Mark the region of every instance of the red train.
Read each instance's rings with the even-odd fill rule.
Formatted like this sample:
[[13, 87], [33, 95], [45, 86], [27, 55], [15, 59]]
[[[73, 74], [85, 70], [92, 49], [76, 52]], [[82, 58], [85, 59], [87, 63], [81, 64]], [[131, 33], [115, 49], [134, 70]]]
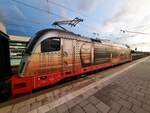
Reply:
[[0, 35], [0, 45], [5, 45], [0, 47], [0, 86], [0, 98], [3, 97], [2, 99], [10, 97], [10, 96], [15, 97], [19, 95], [30, 93], [34, 90], [40, 88], [54, 84], [61, 80], [71, 76], [75, 76], [89, 72], [99, 69], [107, 67], [126, 62], [131, 61], [131, 49], [128, 47], [123, 45], [113, 44], [109, 42], [105, 42], [97, 39], [87, 38], [70, 32], [57, 29], [45, 29], [36, 33], [34, 37], [30, 41], [25, 51], [24, 55], [20, 64], [19, 71], [17, 75], [12, 75], [11, 72], [9, 56], [8, 39], [7, 41], [8, 36], [1, 32]]

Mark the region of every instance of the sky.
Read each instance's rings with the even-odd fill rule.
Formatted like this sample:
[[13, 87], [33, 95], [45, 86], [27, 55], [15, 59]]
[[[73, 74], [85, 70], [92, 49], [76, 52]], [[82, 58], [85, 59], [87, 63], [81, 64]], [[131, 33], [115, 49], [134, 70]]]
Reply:
[[[55, 21], [60, 20], [68, 20], [73, 18], [78, 17], [84, 20], [84, 21], [80, 23], [75, 27], [65, 26], [68, 30], [86, 36], [90, 37], [94, 37], [111, 40], [111, 41], [119, 43], [128, 44], [132, 49], [136, 48], [140, 51], [150, 51], [150, 34], [149, 36], [150, 30], [150, 0], [0, 0], [0, 20], [5, 23], [7, 29], [7, 33], [12, 35], [33, 36], [38, 31], [42, 29], [49, 28], [56, 28], [51, 24]], [[120, 29], [134, 32], [138, 32], [147, 33], [147, 35], [136, 33], [132, 33], [126, 32], [124, 33], [120, 31]], [[100, 34], [96, 36], [92, 33], [97, 33]]]

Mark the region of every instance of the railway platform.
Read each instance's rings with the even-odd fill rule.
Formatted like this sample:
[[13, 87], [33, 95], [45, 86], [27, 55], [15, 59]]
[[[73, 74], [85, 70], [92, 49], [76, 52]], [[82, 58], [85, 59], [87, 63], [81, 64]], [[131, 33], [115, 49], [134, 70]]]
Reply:
[[111, 68], [104, 70], [98, 72], [88, 76], [78, 79], [59, 85], [41, 91], [22, 97], [0, 104], [0, 113], [150, 113], [150, 57], [146, 57], [141, 59]]

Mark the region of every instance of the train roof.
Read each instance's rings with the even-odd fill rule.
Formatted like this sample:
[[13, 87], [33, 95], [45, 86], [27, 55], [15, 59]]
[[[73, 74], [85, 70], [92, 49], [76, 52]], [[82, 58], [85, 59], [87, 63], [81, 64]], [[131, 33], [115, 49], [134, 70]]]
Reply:
[[[62, 29], [55, 29], [49, 28], [51, 29], [44, 29], [39, 31], [34, 35], [29, 43], [27, 48], [25, 52], [28, 53], [30, 53], [32, 50], [37, 41], [41, 38], [41, 36], [49, 32], [56, 32], [60, 38], [61, 37], [71, 39], [75, 39], [83, 41], [92, 42], [97, 42], [103, 44], [114, 46], [127, 47], [127, 46], [119, 44], [111, 43], [113, 42], [109, 41], [98, 39], [88, 37], [82, 36], [78, 34], [73, 33], [73, 32], [61, 30]], [[69, 36], [68, 38], [68, 35], [72, 35], [71, 37]]]
[[68, 34], [71, 35], [69, 34], [76, 36], [74, 37], [67, 37], [65, 38], [69, 38], [81, 40], [91, 42], [95, 42], [107, 45], [111, 46], [115, 46], [120, 47], [129, 48], [129, 46], [122, 44], [116, 43], [106, 39], [95, 38], [87, 37], [77, 34], [73, 33], [73, 32], [61, 30], [59, 29], [54, 29], [57, 31], [61, 34], [64, 35]]

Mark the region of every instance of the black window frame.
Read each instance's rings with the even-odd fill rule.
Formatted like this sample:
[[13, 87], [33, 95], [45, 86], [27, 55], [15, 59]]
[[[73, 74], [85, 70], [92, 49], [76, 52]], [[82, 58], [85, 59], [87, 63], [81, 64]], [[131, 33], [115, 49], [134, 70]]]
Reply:
[[[50, 37], [50, 38], [47, 38], [41, 42], [41, 53], [45, 53], [45, 52], [56, 52], [56, 51], [60, 51], [60, 48], [61, 48], [61, 38], [58, 38], [58, 37]], [[56, 41], [56, 39], [60, 41]], [[53, 42], [56, 41], [55, 43]], [[45, 46], [43, 46], [44, 44]], [[55, 40], [54, 39], [55, 39]]]

